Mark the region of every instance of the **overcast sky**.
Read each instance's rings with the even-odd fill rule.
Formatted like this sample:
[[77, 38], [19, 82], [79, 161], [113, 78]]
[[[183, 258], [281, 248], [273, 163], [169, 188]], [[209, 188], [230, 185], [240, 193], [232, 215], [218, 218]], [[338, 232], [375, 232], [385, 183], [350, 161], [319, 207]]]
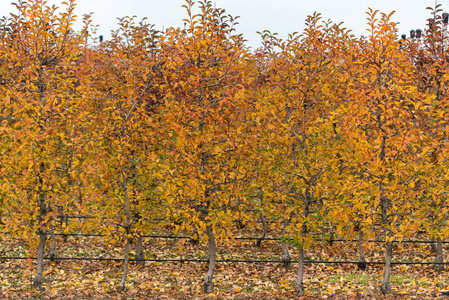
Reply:
[[[214, 0], [216, 7], [225, 8], [226, 12], [234, 16], [240, 16], [237, 31], [244, 34], [249, 46], [256, 47], [260, 45], [260, 38], [256, 31], [268, 30], [279, 33], [280, 37], [286, 37], [288, 33], [303, 30], [306, 17], [316, 11], [322, 14], [324, 19], [330, 19], [334, 22], [338, 23], [343, 21], [346, 28], [351, 29], [357, 36], [366, 34], [367, 22], [365, 13], [369, 7], [387, 13], [396, 10], [393, 20], [399, 22], [399, 34], [409, 34], [410, 29], [424, 28], [426, 24], [426, 19], [430, 17], [430, 12], [425, 8], [429, 6], [434, 7], [436, 0], [284, 0]], [[110, 31], [117, 28], [117, 17], [130, 16], [136, 15], [140, 19], [144, 17], [148, 17], [148, 23], [154, 24], [158, 30], [172, 26], [178, 27], [183, 25], [182, 19], [187, 17], [185, 9], [180, 6], [186, 3], [182, 0], [77, 0], [76, 14], [80, 16], [86, 13], [94, 12], [93, 22], [99, 25], [98, 35], [103, 35], [107, 40], [110, 36]], [[0, 0], [0, 14], [6, 15], [14, 11], [14, 7], [9, 4], [15, 0]], [[449, 0], [439, 0], [443, 9], [449, 9]], [[62, 1], [53, 0], [47, 0], [49, 4], [59, 5]]]

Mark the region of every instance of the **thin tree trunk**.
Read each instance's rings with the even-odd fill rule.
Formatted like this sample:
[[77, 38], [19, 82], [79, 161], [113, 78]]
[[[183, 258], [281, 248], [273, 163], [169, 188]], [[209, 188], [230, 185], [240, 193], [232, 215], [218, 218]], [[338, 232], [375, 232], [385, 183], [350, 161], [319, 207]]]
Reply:
[[191, 238], [189, 240], [190, 243], [196, 245], [199, 243], [199, 239], [198, 232], [195, 226], [194, 225], [194, 229], [193, 229]]
[[[43, 264], [45, 249], [46, 242], [47, 238], [47, 232], [44, 228], [43, 224], [39, 225], [38, 234], [39, 238], [39, 242], [37, 250], [37, 269], [38, 267], [37, 273], [33, 281], [32, 287], [42, 290]], [[39, 208], [40, 214], [38, 218], [39, 223], [44, 219], [47, 213], [47, 207], [45, 201], [45, 194], [40, 190]], [[43, 163], [40, 166], [41, 173], [43, 173], [45, 167]]]
[[[298, 259], [298, 264], [297, 279], [295, 285], [295, 290], [298, 296], [302, 296], [305, 294], [304, 289], [303, 283], [304, 271], [304, 240], [307, 236], [308, 230], [307, 225], [303, 223], [301, 227], [301, 236], [302, 240], [300, 246], [298, 250], [299, 254]], [[310, 193], [309, 188], [307, 188], [305, 194], [305, 200], [303, 214], [305, 219], [309, 216], [312, 197]]]
[[0, 197], [0, 225], [4, 224], [2, 220], [3, 218], [2, 219], [3, 212], [3, 208], [2, 210], [3, 206], [3, 197]]
[[430, 243], [431, 249], [431, 250], [433, 253], [437, 253], [438, 252], [437, 245], [438, 244], [436, 244], [434, 239], [431, 239], [431, 245]]
[[389, 281], [390, 277], [391, 269], [391, 262], [392, 258], [393, 242], [388, 241], [386, 246], [387, 250], [385, 262], [384, 275], [381, 287], [381, 290], [384, 295], [389, 294], [391, 291], [391, 285]]
[[259, 188], [258, 196], [257, 196], [259, 199], [261, 208], [260, 209], [260, 220], [262, 224], [263, 228], [263, 230], [262, 234], [258, 239], [256, 242], [256, 246], [259, 247], [261, 247], [261, 243], [262, 241], [265, 237], [267, 233], [268, 228], [267, 226], [267, 222], [266, 222], [263, 214], [264, 208], [264, 201], [263, 192], [262, 188]]
[[69, 215], [65, 214], [63, 219], [63, 223], [65, 223], [65, 227], [63, 227], [64, 231], [63, 240], [64, 242], [68, 242], [67, 241], [68, 236], [65, 233], [65, 228], [69, 227], [68, 226], [68, 216]]
[[239, 210], [239, 216], [237, 220], [237, 225], [238, 229], [244, 229], [246, 226], [246, 222], [243, 221], [245, 220], [241, 217], [241, 213]]
[[[238, 210], [238, 212], [237, 225], [238, 229], [244, 229], [246, 226], [246, 221], [244, 224], [244, 219], [242, 218], [242, 214], [240, 210]], [[237, 207], [240, 207], [242, 203], [242, 199], [240, 198], [238, 198], [237, 201]]]
[[[393, 246], [393, 242], [389, 240], [390, 236], [390, 232], [388, 228], [388, 210], [390, 206], [390, 201], [387, 196], [381, 195], [380, 199], [381, 215], [381, 219], [384, 235], [387, 240], [386, 247], [386, 254], [384, 270], [384, 275], [381, 286], [381, 292], [385, 295], [391, 293], [391, 285], [389, 281], [390, 277], [391, 269], [391, 263]], [[383, 161], [385, 156], [384, 151], [385, 139], [384, 137], [381, 148], [382, 150], [380, 156]], [[384, 189], [383, 184], [381, 181], [380, 185], [380, 189], [383, 193]]]
[[205, 277], [204, 284], [203, 289], [204, 287], [204, 293], [208, 294], [213, 292], [214, 286], [212, 281], [216, 265], [216, 248], [215, 239], [212, 227], [211, 225], [207, 225], [206, 228], [206, 233], [208, 236], [209, 240], [208, 245], [209, 267], [208, 271]]
[[[130, 204], [128, 191], [127, 180], [125, 173], [124, 166], [122, 166], [121, 174], [122, 176], [122, 183], [124, 192], [125, 200], [125, 204], [126, 224], [125, 229], [126, 239], [125, 252], [124, 267], [122, 279], [118, 289], [119, 292], [123, 292], [125, 289], [126, 279], [128, 271], [129, 262], [130, 242], [131, 217], [130, 216]], [[123, 147], [122, 149], [122, 155], [124, 158]]]
[[[67, 236], [65, 233], [65, 229], [68, 225], [68, 215], [64, 214], [64, 211], [63, 206], [58, 206], [58, 211], [60, 222], [61, 229], [63, 234], [63, 241], [66, 242], [67, 242]], [[65, 227], [64, 225], [65, 223]]]
[[143, 261], [144, 257], [143, 252], [143, 247], [142, 236], [140, 235], [139, 234], [137, 238], [136, 253], [135, 258], [139, 260], [136, 261], [136, 265], [137, 264], [143, 265], [145, 262]]
[[328, 242], [329, 246], [331, 246], [332, 248], [335, 238], [334, 231], [335, 227], [333, 223], [331, 221], [331, 226], [329, 230], [329, 238]]
[[49, 257], [51, 261], [55, 261], [54, 260], [57, 256], [57, 252], [56, 247], [57, 249], [56, 239], [54, 231], [54, 230], [53, 226], [51, 229], [50, 236], [51, 243]]
[[304, 291], [303, 281], [304, 275], [304, 250], [302, 245], [298, 250], [299, 255], [298, 258], [298, 262], [297, 279], [294, 287], [297, 294], [297, 296], [304, 296], [305, 292]]
[[[438, 237], [437, 240], [436, 247], [437, 259], [437, 263], [443, 263], [443, 252], [442, 241], [440, 237]], [[443, 270], [444, 266], [441, 264], [437, 265], [435, 265], [435, 271], [439, 273]]]
[[[288, 248], [286, 244], [286, 240], [284, 239], [282, 239], [282, 246], [283, 254], [282, 258], [283, 264], [286, 270], [291, 266], [291, 257], [289, 253]], [[289, 222], [285, 220], [284, 224], [281, 237], [284, 238], [285, 234], [286, 228], [287, 227]]]
[[362, 229], [360, 228], [359, 227], [359, 232], [358, 236], [359, 236], [358, 240], [358, 244], [359, 260], [357, 265], [359, 270], [365, 270], [367, 265], [366, 262], [366, 261], [363, 248], [363, 238], [364, 238]]
[[[302, 240], [301, 244], [298, 250], [299, 255], [298, 258], [298, 262], [297, 279], [295, 285], [295, 290], [297, 294], [297, 296], [304, 296], [305, 292], [304, 291], [303, 281], [304, 273], [304, 249], [303, 240]], [[301, 234], [302, 239], [303, 239], [307, 236], [307, 225], [303, 224], [302, 223]], [[307, 201], [304, 209], [304, 213], [305, 217], [307, 217], [309, 213], [309, 201]]]
[[[124, 268], [122, 278], [119, 286], [118, 289], [119, 292], [123, 292], [125, 289], [126, 280], [127, 276], [129, 263], [130, 241], [129, 237], [127, 237], [126, 240], [125, 251]], [[128, 236], [128, 231], [127, 234]]]
[[37, 250], [37, 269], [38, 267], [37, 273], [33, 281], [32, 287], [35, 288], [42, 290], [43, 264], [45, 248], [46, 241], [47, 239], [47, 235], [45, 231], [39, 230], [39, 242]]
[[261, 243], [262, 241], [265, 237], [267, 233], [268, 228], [267, 223], [265, 220], [263, 213], [261, 211], [260, 216], [260, 220], [262, 224], [263, 228], [263, 231], [261, 236], [257, 239], [256, 244], [257, 247], [261, 247]]

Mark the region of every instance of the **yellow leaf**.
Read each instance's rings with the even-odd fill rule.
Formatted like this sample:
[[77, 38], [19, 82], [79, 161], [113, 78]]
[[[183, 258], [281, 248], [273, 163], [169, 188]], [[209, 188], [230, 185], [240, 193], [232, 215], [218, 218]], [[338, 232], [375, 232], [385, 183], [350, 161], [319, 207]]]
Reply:
[[422, 277], [418, 280], [422, 282], [424, 281], [428, 281], [428, 278], [426, 277]]

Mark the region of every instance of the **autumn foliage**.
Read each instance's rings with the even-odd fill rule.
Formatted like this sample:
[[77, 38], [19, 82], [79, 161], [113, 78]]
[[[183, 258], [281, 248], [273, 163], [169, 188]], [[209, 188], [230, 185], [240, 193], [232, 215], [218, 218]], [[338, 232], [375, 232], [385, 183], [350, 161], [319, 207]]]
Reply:
[[384, 294], [392, 292], [389, 280], [394, 240], [401, 240], [424, 228], [437, 245], [438, 261], [443, 262], [441, 242], [449, 236], [447, 221], [449, 110], [447, 90], [449, 56], [442, 33], [443, 26], [439, 6], [433, 10], [432, 25], [421, 40], [399, 40], [394, 15], [368, 10], [367, 37], [356, 37], [342, 25], [324, 21], [319, 13], [309, 15], [303, 33], [293, 33], [284, 40], [267, 31], [261, 32], [262, 44], [257, 50], [247, 47], [243, 36], [235, 32], [237, 20], [208, 1], [186, 1], [185, 28], [169, 28], [160, 33], [144, 20], [139, 22], [132, 18], [121, 18], [109, 41], [101, 43], [94, 37], [95, 29], [88, 15], [83, 18], [84, 26], [80, 32], [73, 32], [75, 1], [71, 0], [60, 8], [47, 6], [40, 0], [16, 3], [17, 12], [2, 21], [0, 35], [0, 195], [1, 231], [28, 240], [30, 257], [37, 256], [37, 271], [32, 286], [41, 288], [46, 247], [57, 255], [54, 232], [68, 232], [61, 215], [73, 214], [94, 216], [97, 224], [77, 223], [78, 230], [86, 232], [94, 230], [105, 235], [107, 243], [120, 243], [124, 252], [124, 271], [118, 290], [125, 290], [130, 253], [136, 245], [136, 258], [145, 259], [141, 237], [163, 227], [175, 234], [191, 235], [193, 241], [207, 244], [209, 261], [203, 287], [205, 293], [212, 293], [218, 244], [233, 243], [235, 224], [256, 229], [256, 220], [264, 224], [263, 240], [268, 222], [281, 224], [284, 248], [283, 258], [287, 266], [292, 260], [286, 246], [287, 241], [297, 249], [298, 266], [295, 290], [298, 295], [304, 295], [304, 258], [317, 233], [330, 241], [336, 236], [359, 239], [359, 260], [364, 268], [363, 239], [382, 236], [386, 246], [385, 268], [381, 289]]

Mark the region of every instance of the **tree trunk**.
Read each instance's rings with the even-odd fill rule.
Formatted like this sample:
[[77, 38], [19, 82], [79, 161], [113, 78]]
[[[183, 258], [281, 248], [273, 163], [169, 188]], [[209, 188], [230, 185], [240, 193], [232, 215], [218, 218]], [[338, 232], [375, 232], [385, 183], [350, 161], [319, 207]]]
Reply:
[[[443, 252], [442, 241], [440, 237], [438, 237], [437, 240], [436, 247], [437, 259], [437, 263], [443, 263]], [[443, 264], [438, 264], [440, 265], [435, 265], [435, 271], [439, 273], [443, 270], [444, 266]]]
[[431, 249], [431, 250], [433, 253], [437, 253], [438, 249], [437, 248], [437, 244], [436, 244], [434, 239], [431, 239], [431, 245], [430, 243]]
[[[286, 270], [288, 270], [291, 265], [291, 258], [289, 253], [288, 248], [286, 244], [286, 240], [284, 239], [282, 239], [282, 246], [283, 254], [282, 258], [283, 264]], [[288, 225], [288, 221], [285, 221], [284, 224], [281, 237], [284, 238], [285, 234], [286, 228]]]
[[68, 215], [64, 214], [64, 211], [63, 206], [58, 206], [58, 211], [60, 222], [61, 229], [63, 234], [63, 241], [66, 242], [67, 242], [67, 236], [65, 233], [65, 229], [68, 225]]
[[[47, 233], [46, 228], [44, 231], [44, 224], [40, 223], [44, 220], [47, 213], [47, 206], [45, 200], [46, 199], [45, 194], [43, 190], [43, 180], [41, 175], [46, 173], [46, 166], [44, 162], [40, 162], [39, 167], [39, 171], [37, 175], [39, 183], [40, 184], [38, 189], [39, 203], [38, 201], [39, 213], [38, 220], [39, 226], [38, 230], [39, 242], [37, 250], [37, 273], [34, 279], [32, 284], [32, 288], [36, 288], [42, 290], [43, 264], [46, 240], [47, 240]], [[46, 100], [44, 94], [45, 89], [44, 76], [44, 68], [41, 60], [38, 72], [38, 77], [37, 88], [39, 95], [39, 99], [41, 102], [41, 108], [40, 106], [41, 115], [38, 122], [41, 129], [40, 132], [42, 132], [43, 127], [45, 123], [45, 117], [43, 111], [46, 104]], [[39, 143], [41, 151], [45, 151], [45, 147], [42, 143]]]
[[49, 257], [52, 262], [54, 261], [54, 260], [57, 256], [57, 252], [56, 247], [57, 249], [56, 239], [54, 231], [54, 230], [53, 226], [51, 229], [50, 236], [51, 243]]
[[304, 273], [304, 253], [303, 246], [301, 246], [298, 250], [299, 253], [298, 262], [297, 279], [294, 287], [297, 294], [297, 296], [304, 296], [305, 292], [304, 291], [303, 281]]
[[3, 214], [3, 197], [0, 197], [0, 225], [3, 225], [4, 224], [2, 220], [3, 220], [2, 216]]
[[261, 236], [257, 239], [256, 244], [257, 247], [261, 247], [261, 243], [262, 241], [265, 237], [267, 233], [268, 227], [262, 212], [261, 212], [260, 216], [260, 220], [262, 224], [263, 228], [263, 232]]
[[[298, 259], [298, 264], [297, 279], [295, 285], [295, 290], [298, 296], [304, 296], [304, 288], [303, 284], [304, 270], [304, 244], [303, 246], [304, 239], [307, 235], [307, 225], [303, 224], [302, 223], [301, 234], [302, 239], [300, 247], [298, 250], [299, 254]], [[304, 209], [304, 214], [306, 218], [309, 214], [309, 201], [307, 201], [307, 202]]]
[[123, 292], [125, 289], [126, 280], [128, 271], [129, 261], [129, 260], [130, 240], [128, 236], [126, 239], [125, 251], [124, 268], [122, 278], [120, 284], [118, 288], [118, 292]]
[[39, 232], [39, 242], [37, 250], [37, 269], [38, 267], [37, 273], [33, 281], [32, 288], [36, 288], [42, 290], [43, 290], [42, 286], [43, 266], [44, 254], [45, 250], [45, 246], [47, 238], [47, 236], [46, 232], [45, 232], [40, 229]]
[[359, 270], [365, 270], [367, 265], [366, 262], [366, 261], [363, 248], [363, 232], [361, 228], [359, 228], [359, 232], [358, 236], [359, 236], [358, 240], [358, 244], [359, 260], [357, 265]]
[[204, 288], [204, 294], [208, 294], [213, 292], [214, 286], [212, 281], [216, 265], [216, 250], [215, 239], [212, 227], [211, 225], [207, 225], [206, 228], [206, 233], [208, 236], [209, 240], [208, 245], [209, 267], [208, 271], [205, 277], [203, 288]]
[[[66, 214], [65, 213], [63, 221], [65, 224], [64, 230], [67, 226], [68, 228], [68, 215]], [[67, 240], [68, 236], [65, 234], [63, 236], [63, 241], [66, 242], [67, 242]], [[65, 230], [63, 231], [65, 232]]]
[[329, 230], [329, 238], [328, 243], [330, 247], [332, 247], [335, 239], [335, 236], [334, 231], [335, 227], [333, 223], [332, 222]]
[[189, 240], [190, 243], [196, 245], [199, 243], [199, 239], [198, 232], [195, 226], [194, 229], [193, 229], [191, 238]]
[[392, 251], [393, 249], [393, 242], [387, 242], [387, 250], [385, 262], [384, 275], [381, 287], [381, 290], [384, 295], [389, 294], [391, 291], [391, 285], [389, 281], [391, 270]]
[[[131, 217], [130, 216], [130, 204], [128, 190], [127, 179], [124, 166], [122, 165], [121, 171], [122, 181], [122, 186], [124, 191], [125, 199], [125, 204], [126, 224], [125, 229], [126, 241], [125, 250], [124, 269], [122, 279], [118, 288], [119, 293], [125, 290], [126, 279], [128, 271], [129, 262], [130, 242]], [[124, 152], [122, 147], [122, 157], [125, 157]]]
[[[384, 271], [384, 275], [381, 286], [381, 292], [385, 295], [391, 293], [391, 285], [389, 281], [391, 270], [391, 263], [393, 246], [393, 242], [389, 241], [390, 233], [388, 227], [388, 210], [390, 206], [390, 202], [387, 196], [383, 195], [380, 197], [381, 215], [381, 220], [385, 238], [387, 239], [386, 248], [386, 254]], [[379, 187], [382, 191], [384, 190], [382, 182]], [[381, 148], [384, 149], [384, 145], [385, 137]], [[382, 149], [381, 154], [382, 160], [384, 155]]]
[[136, 264], [142, 265], [146, 262], [143, 261], [144, 257], [143, 252], [143, 245], [142, 236], [140, 235], [139, 234], [137, 238], [136, 253], [135, 258], [139, 260], [136, 261]]

